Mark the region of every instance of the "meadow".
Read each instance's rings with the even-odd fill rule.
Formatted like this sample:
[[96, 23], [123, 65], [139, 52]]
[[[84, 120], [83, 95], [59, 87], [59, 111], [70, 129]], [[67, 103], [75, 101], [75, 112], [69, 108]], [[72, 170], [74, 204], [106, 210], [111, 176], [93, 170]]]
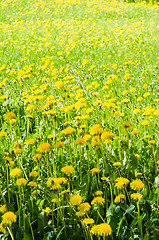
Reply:
[[159, 240], [159, 126], [159, 78], [158, 74], [159, 52], [158, 38], [159, 6], [157, 2], [153, 1], [82, 0], [1, 0], [0, 5], [0, 240], [7, 240], [113, 240], [132, 240], [136, 239], [147, 240]]

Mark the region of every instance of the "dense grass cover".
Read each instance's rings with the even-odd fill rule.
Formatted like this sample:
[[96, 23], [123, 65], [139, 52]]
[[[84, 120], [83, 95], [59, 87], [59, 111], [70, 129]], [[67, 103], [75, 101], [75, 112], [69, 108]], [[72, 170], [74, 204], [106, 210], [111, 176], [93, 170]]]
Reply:
[[158, 125], [159, 111], [158, 106], [159, 78], [157, 74], [159, 61], [157, 40], [158, 34], [158, 5], [154, 1], [146, 2], [91, 0], [2, 0], [0, 6], [0, 154], [0, 239], [30, 240], [53, 239], [57, 240], [130, 239], [159, 239], [159, 223], [158, 219], [159, 207], [159, 153], [158, 138], [159, 132]]

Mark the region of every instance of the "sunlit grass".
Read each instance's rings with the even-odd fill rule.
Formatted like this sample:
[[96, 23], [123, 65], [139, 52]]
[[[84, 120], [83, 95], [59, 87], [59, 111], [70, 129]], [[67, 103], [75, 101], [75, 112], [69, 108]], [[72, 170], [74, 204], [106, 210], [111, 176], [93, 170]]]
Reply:
[[1, 2], [0, 21], [0, 155], [0, 192], [1, 196], [0, 205], [1, 220], [0, 227], [0, 239], [92, 239], [158, 239], [158, 201], [159, 197], [158, 184], [159, 157], [158, 152], [158, 118], [159, 114], [158, 103], [159, 78], [157, 74], [159, 61], [158, 52], [158, 5], [154, 1], [149, 3], [143, 2], [106, 1], [102, 0], [94, 1], [89, 0], [25, 1], [8, 0]]

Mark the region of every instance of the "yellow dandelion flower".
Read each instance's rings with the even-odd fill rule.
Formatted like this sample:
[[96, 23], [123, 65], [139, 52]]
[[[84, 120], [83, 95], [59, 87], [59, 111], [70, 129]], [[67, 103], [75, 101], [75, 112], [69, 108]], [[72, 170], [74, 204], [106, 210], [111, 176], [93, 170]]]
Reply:
[[144, 126], [146, 126], [150, 124], [151, 123], [147, 120], [144, 120], [144, 122], [143, 120], [141, 124]]
[[108, 177], [101, 177], [101, 180], [106, 181], [108, 180]]
[[9, 211], [7, 212], [3, 215], [2, 216], [3, 223], [11, 225], [13, 222], [16, 222], [16, 216], [13, 212]]
[[122, 164], [119, 162], [115, 162], [114, 161], [113, 166], [118, 166]]
[[34, 139], [29, 139], [26, 141], [26, 145], [34, 145], [35, 141]]
[[61, 191], [60, 195], [62, 195], [66, 193], [69, 193], [70, 190], [64, 190], [62, 191]]
[[49, 143], [45, 142], [43, 144], [42, 142], [37, 150], [38, 151], [42, 152], [40, 153], [45, 153], [49, 151], [50, 151], [51, 147], [51, 145]]
[[142, 175], [142, 174], [143, 173], [139, 172], [135, 174], [135, 177]]
[[91, 233], [99, 236], [107, 236], [111, 235], [112, 231], [111, 226], [109, 224], [105, 223], [102, 223], [98, 225], [94, 225], [91, 229]]
[[33, 187], [37, 187], [37, 186], [36, 182], [32, 181], [31, 180], [28, 184], [28, 186]]
[[47, 207], [44, 209], [41, 210], [43, 211], [47, 214], [45, 215], [49, 215], [51, 211], [52, 210], [48, 207]]
[[89, 224], [93, 224], [94, 222], [95, 221], [91, 218], [85, 218], [82, 222], [84, 223], [82, 224], [88, 225]]
[[18, 168], [15, 168], [11, 170], [10, 175], [12, 177], [18, 177], [22, 174], [22, 170]]
[[51, 139], [55, 137], [54, 134], [50, 134], [46, 137], [49, 139]]
[[64, 167], [60, 170], [67, 175], [72, 174], [75, 172], [75, 169], [71, 166], [68, 165]]
[[124, 129], [130, 129], [131, 127], [130, 123], [128, 122], [124, 122], [122, 126], [123, 126]]
[[85, 212], [90, 210], [91, 207], [89, 203], [87, 202], [83, 202], [85, 203], [81, 203], [79, 206], [80, 211], [81, 211]]
[[124, 187], [124, 183], [122, 182], [117, 182], [115, 185], [115, 187], [119, 188], [117, 189], [122, 189]]
[[31, 171], [29, 175], [32, 177], [37, 177], [38, 175], [39, 174], [35, 171], [32, 171], [32, 173]]
[[71, 127], [69, 127], [64, 130], [64, 134], [69, 135], [67, 134], [71, 134], [75, 132], [75, 129]]
[[0, 138], [7, 136], [7, 133], [2, 131], [0, 133]]
[[96, 168], [95, 168], [91, 169], [92, 174], [93, 173], [97, 173], [100, 172], [100, 169]]
[[35, 196], [40, 194], [40, 190], [36, 190], [32, 192], [32, 195]]
[[64, 143], [61, 141], [60, 141], [56, 143], [56, 147], [59, 148], [63, 148], [64, 147]]
[[85, 142], [84, 138], [79, 138], [75, 140], [75, 144], [82, 145], [86, 144], [85, 143]]
[[144, 188], [144, 184], [141, 180], [137, 179], [138, 180], [134, 180], [130, 183], [130, 187], [134, 190], [135, 190], [139, 191]]
[[42, 158], [42, 154], [38, 153], [34, 155], [33, 159], [36, 160], [40, 160]]
[[105, 203], [105, 199], [99, 196], [98, 196], [94, 198], [91, 202], [92, 205], [96, 204], [103, 205]]
[[80, 217], [84, 215], [85, 213], [81, 211], [77, 211], [79, 212], [76, 212], [76, 216], [79, 216]]
[[0, 212], [3, 213], [7, 210], [6, 205], [2, 205], [0, 208]]
[[10, 119], [10, 120], [14, 118], [15, 116], [16, 115], [12, 112], [7, 112], [9, 113], [6, 113], [5, 117], [6, 119]]
[[25, 186], [27, 184], [27, 180], [24, 178], [19, 178], [21, 179], [17, 179], [16, 184], [19, 186]]
[[137, 135], [138, 134], [138, 130], [135, 128], [134, 128], [131, 133], [131, 135]]
[[120, 194], [117, 196], [116, 197], [114, 200], [115, 203], [120, 203], [121, 201], [121, 199], [126, 199], [125, 195], [121, 194]]
[[80, 195], [76, 194], [77, 195], [73, 195], [70, 199], [70, 203], [75, 206], [80, 204], [82, 200], [82, 197]]
[[132, 195], [131, 193], [131, 198], [135, 200], [138, 200], [142, 198], [144, 196], [141, 194], [137, 193], [133, 193]]
[[95, 195], [102, 195], [104, 193], [101, 191], [97, 191], [96, 190]]

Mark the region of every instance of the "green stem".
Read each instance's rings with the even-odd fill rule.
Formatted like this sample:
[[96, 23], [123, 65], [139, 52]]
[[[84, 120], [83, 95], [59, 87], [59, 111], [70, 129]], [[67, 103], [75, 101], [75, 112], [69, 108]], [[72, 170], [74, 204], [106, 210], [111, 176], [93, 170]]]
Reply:
[[141, 236], [141, 240], [143, 239], [143, 235], [142, 222], [140, 214], [139, 201], [137, 201], [137, 205], [138, 215], [138, 223]]

